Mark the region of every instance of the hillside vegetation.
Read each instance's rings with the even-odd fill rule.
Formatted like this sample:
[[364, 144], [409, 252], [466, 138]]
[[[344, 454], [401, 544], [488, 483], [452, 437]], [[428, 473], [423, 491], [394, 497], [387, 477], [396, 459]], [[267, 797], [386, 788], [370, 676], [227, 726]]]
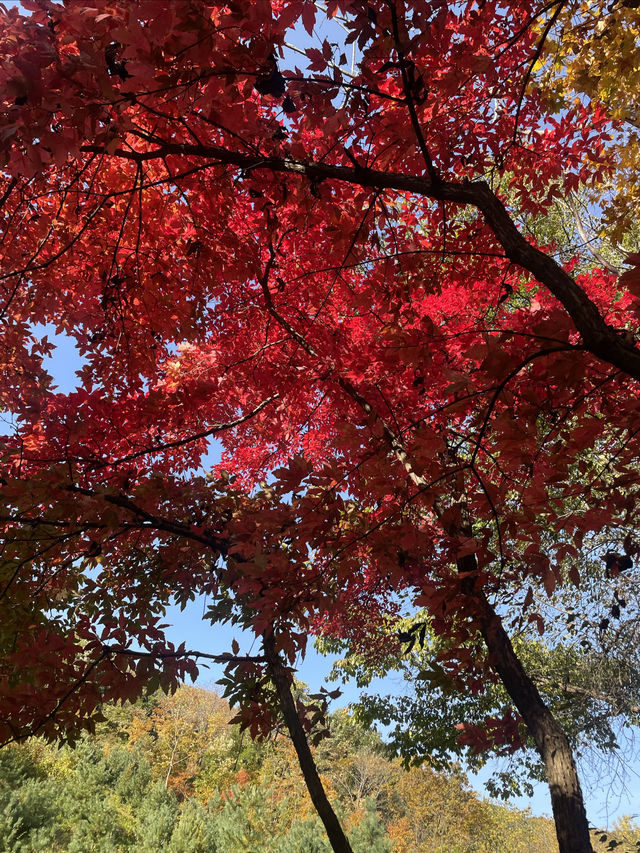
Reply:
[[[321, 824], [315, 816], [289, 741], [282, 733], [258, 743], [229, 723], [232, 713], [226, 701], [212, 691], [183, 686], [170, 698], [161, 693], [136, 705], [106, 706], [95, 734], [59, 748], [38, 740], [0, 750], [0, 849], [4, 851], [67, 851], [77, 853], [166, 850], [170, 853], [270, 853], [323, 853], [330, 850]], [[425, 764], [405, 771], [399, 760], [391, 757], [377, 731], [366, 731], [345, 711], [338, 711], [329, 719], [331, 734], [315, 750], [316, 759], [331, 798], [344, 820], [356, 853], [472, 853], [548, 853], [557, 849], [552, 821], [479, 798], [459, 769], [437, 774]]]

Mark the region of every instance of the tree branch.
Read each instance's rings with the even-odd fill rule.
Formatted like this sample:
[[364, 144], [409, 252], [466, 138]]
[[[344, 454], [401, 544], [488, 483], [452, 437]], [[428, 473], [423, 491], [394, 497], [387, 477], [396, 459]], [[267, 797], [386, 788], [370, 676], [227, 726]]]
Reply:
[[149, 447], [107, 462], [96, 463], [89, 466], [91, 470], [97, 470], [107, 467], [113, 467], [133, 460], [143, 456], [178, 448], [197, 441], [234, 428], [250, 420], [258, 414], [269, 404], [279, 398], [280, 394], [276, 393], [270, 396], [249, 412], [231, 421], [213, 425], [207, 429], [197, 433], [193, 433], [183, 438]]
[[263, 656], [239, 655], [234, 655], [230, 653], [212, 654], [194, 650], [170, 652], [138, 651], [118, 646], [112, 646], [104, 645], [103, 650], [110, 654], [122, 655], [137, 658], [151, 658], [161, 660], [166, 660], [184, 658], [207, 659], [219, 664], [253, 662], [262, 663], [267, 659]]
[[300, 721], [291, 691], [289, 674], [281, 662], [276, 650], [273, 633], [263, 635], [263, 646], [268, 666], [276, 688], [282, 713], [298, 757], [299, 763], [312, 801], [323, 823], [333, 850], [337, 853], [353, 853], [352, 848], [328, 799], [320, 778], [302, 725]]
[[[570, 275], [550, 256], [531, 245], [519, 231], [503, 204], [485, 181], [464, 181], [460, 183], [439, 180], [434, 184], [429, 177], [381, 171], [369, 168], [300, 161], [284, 157], [263, 157], [251, 156], [218, 146], [168, 142], [143, 133], [137, 133], [140, 138], [159, 147], [142, 152], [117, 148], [112, 156], [142, 162], [171, 155], [208, 158], [213, 166], [217, 163], [235, 166], [246, 172], [260, 170], [301, 175], [316, 183], [323, 180], [335, 180], [378, 190], [387, 189], [414, 194], [435, 200], [475, 206], [482, 214], [510, 261], [528, 271], [562, 303], [582, 338], [585, 348], [601, 360], [619, 368], [633, 378], [640, 380], [640, 349], [626, 339], [625, 332], [606, 324], [596, 306]], [[99, 145], [85, 145], [82, 151], [107, 154], [104, 147]]]
[[578, 232], [583, 241], [586, 248], [594, 258], [597, 261], [615, 275], [620, 275], [620, 270], [614, 265], [605, 259], [600, 253], [592, 244], [592, 239], [589, 238], [587, 234], [579, 212], [574, 200], [570, 195], [565, 200], [573, 215]]

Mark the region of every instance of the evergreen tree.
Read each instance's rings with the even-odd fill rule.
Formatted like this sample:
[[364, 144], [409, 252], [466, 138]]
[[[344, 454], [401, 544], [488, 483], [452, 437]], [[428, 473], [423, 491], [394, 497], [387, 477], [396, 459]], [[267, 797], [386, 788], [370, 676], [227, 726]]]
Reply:
[[137, 750], [127, 749], [121, 745], [109, 753], [108, 764], [115, 776], [114, 785], [114, 791], [122, 801], [126, 803], [135, 810], [139, 808], [146, 797], [148, 790], [152, 783], [152, 771], [144, 756]]
[[25, 832], [25, 828], [22, 821], [22, 810], [18, 795], [14, 793], [10, 793], [4, 800], [0, 808], [0, 850], [5, 851], [10, 851], [15, 850], [20, 843], [20, 838], [24, 836]]
[[223, 806], [217, 812], [215, 820], [215, 836], [218, 849], [227, 853], [269, 853], [280, 849], [281, 838], [279, 814], [271, 799], [271, 789], [263, 785], [255, 785], [242, 788], [234, 786], [226, 798], [214, 798], [209, 806], [213, 811], [224, 802]]
[[375, 800], [366, 800], [364, 816], [349, 834], [349, 838], [355, 853], [391, 853], [392, 849], [384, 826], [381, 821], [376, 810]]
[[288, 833], [279, 847], [280, 853], [331, 853], [331, 849], [323, 826], [318, 818], [315, 817], [305, 821], [294, 821]]
[[56, 813], [57, 787], [54, 780], [47, 778], [27, 748], [6, 748], [0, 752], [0, 850], [15, 853], [20, 850], [39, 851], [51, 851], [55, 846], [56, 831], [54, 817]]
[[141, 853], [153, 853], [166, 849], [172, 838], [178, 817], [178, 805], [175, 796], [172, 791], [166, 791], [162, 782], [156, 782], [147, 789], [142, 803], [137, 813], [138, 821], [136, 831], [137, 850]]
[[222, 848], [216, 847], [214, 821], [210, 812], [195, 799], [191, 799], [184, 802], [180, 812], [180, 818], [173, 832], [167, 853], [214, 853]]

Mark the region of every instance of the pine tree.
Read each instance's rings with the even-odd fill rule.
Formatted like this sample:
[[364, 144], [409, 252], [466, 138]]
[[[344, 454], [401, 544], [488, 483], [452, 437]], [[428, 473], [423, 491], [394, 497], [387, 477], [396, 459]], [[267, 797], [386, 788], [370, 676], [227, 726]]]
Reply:
[[184, 801], [180, 814], [180, 819], [176, 825], [166, 853], [215, 853], [223, 848], [216, 847], [215, 838], [214, 820], [210, 812], [194, 799]]
[[331, 849], [323, 826], [317, 817], [306, 821], [294, 821], [289, 832], [279, 847], [280, 853], [330, 853]]
[[145, 799], [152, 782], [152, 769], [140, 751], [118, 747], [109, 754], [109, 765], [116, 775], [114, 790], [122, 800], [128, 803], [133, 809], [137, 809]]
[[271, 789], [262, 785], [255, 785], [242, 788], [234, 786], [224, 800], [220, 797], [212, 800], [210, 806], [212, 810], [224, 803], [221, 809], [217, 812], [215, 820], [215, 833], [217, 848], [225, 853], [269, 853], [280, 849], [279, 813], [270, 800]]
[[86, 737], [74, 751], [75, 771], [62, 793], [63, 798], [59, 805], [59, 812], [69, 833], [68, 853], [110, 853], [124, 849], [134, 841], [133, 827], [135, 819], [116, 791], [122, 779], [128, 775], [129, 760], [117, 748], [107, 757], [100, 743]]
[[158, 781], [146, 790], [143, 802], [137, 812], [136, 840], [138, 853], [156, 853], [167, 848], [172, 838], [178, 817], [178, 805], [175, 796], [171, 790], [167, 791], [162, 782]]
[[56, 832], [53, 818], [56, 813], [57, 787], [53, 779], [48, 779], [34, 760], [30, 751], [26, 748], [8, 748], [0, 751], [0, 850], [13, 852], [22, 849], [33, 851], [51, 851], [54, 847]]
[[375, 800], [366, 800], [364, 816], [349, 834], [349, 838], [355, 853], [391, 853], [391, 846], [385, 828], [380, 819], [376, 810]]

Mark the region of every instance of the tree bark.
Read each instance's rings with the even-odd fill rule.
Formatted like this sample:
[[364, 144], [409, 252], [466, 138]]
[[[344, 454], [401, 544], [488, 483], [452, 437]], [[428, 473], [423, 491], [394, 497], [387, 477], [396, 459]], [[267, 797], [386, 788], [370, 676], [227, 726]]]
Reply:
[[[560, 853], [593, 853], [582, 792], [571, 748], [565, 734], [545, 704], [534, 683], [523, 667], [514, 650], [500, 618], [491, 605], [482, 589], [476, 587], [478, 564], [475, 554], [469, 554], [457, 560], [457, 568], [462, 578], [461, 589], [471, 600], [471, 609], [478, 622], [482, 635], [489, 652], [491, 664], [499, 676], [529, 730], [544, 763], [549, 786]], [[427, 485], [421, 476], [415, 473], [412, 461], [403, 445], [369, 403], [348, 381], [343, 379], [340, 386], [368, 413], [375, 415], [382, 425], [386, 442], [403, 466], [412, 482], [419, 487]], [[472, 527], [465, 501], [460, 501], [461, 517], [459, 521], [443, 523], [443, 507], [437, 499], [433, 508], [449, 536], [472, 537]]]
[[[553, 814], [560, 853], [594, 853], [590, 838], [589, 827], [582, 791], [571, 747], [564, 732], [545, 703], [532, 679], [528, 674], [516, 654], [501, 619], [489, 601], [483, 589], [476, 582], [479, 567], [476, 555], [471, 553], [457, 559], [457, 569], [462, 578], [461, 590], [470, 600], [470, 612], [476, 620], [489, 653], [489, 662], [498, 675], [524, 722], [543, 761], [550, 792]], [[464, 498], [460, 503], [461, 519], [443, 525], [448, 535], [471, 537], [472, 525]], [[442, 521], [443, 509], [437, 502], [433, 509]]]
[[276, 688], [283, 716], [292, 740], [310, 797], [317, 812], [323, 823], [331, 845], [335, 853], [353, 853], [352, 848], [328, 799], [320, 778], [302, 725], [298, 715], [291, 689], [289, 676], [275, 649], [273, 634], [264, 634], [263, 639], [264, 653]]
[[489, 652], [489, 659], [522, 717], [544, 763], [550, 791], [553, 812], [560, 853], [593, 853], [585, 807], [579, 779], [571, 748], [566, 736], [548, 708], [516, 654], [500, 618], [491, 605], [483, 591], [474, 591], [474, 601], [479, 611], [481, 632]]

